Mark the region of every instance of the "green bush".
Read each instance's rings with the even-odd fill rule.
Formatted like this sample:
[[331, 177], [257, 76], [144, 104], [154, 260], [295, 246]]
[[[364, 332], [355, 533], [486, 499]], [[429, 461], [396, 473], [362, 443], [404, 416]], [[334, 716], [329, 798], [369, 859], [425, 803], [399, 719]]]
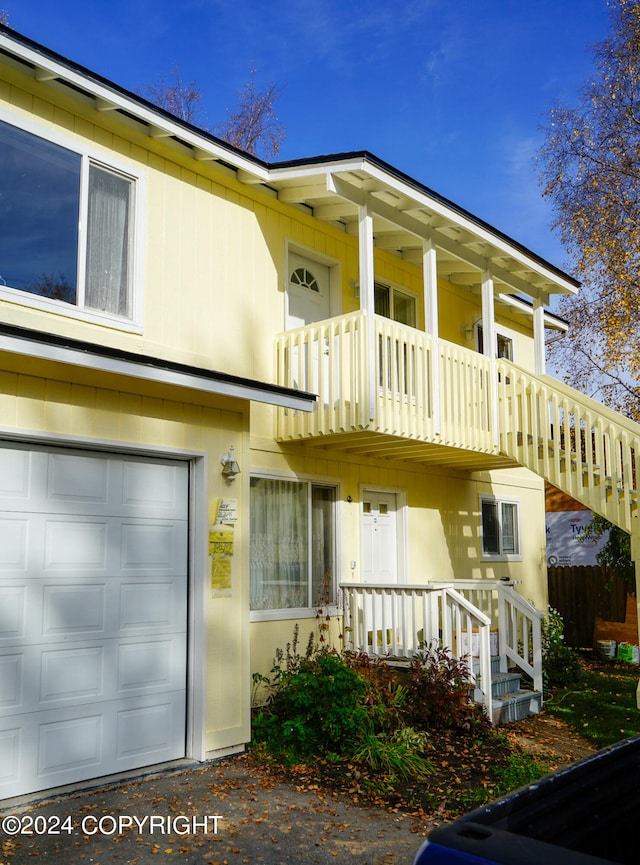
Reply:
[[571, 686], [579, 683], [585, 678], [578, 654], [564, 642], [564, 623], [560, 614], [557, 610], [549, 607], [548, 612], [542, 622], [542, 660], [544, 684], [546, 688]]
[[262, 742], [268, 751], [290, 763], [327, 753], [343, 756], [349, 755], [368, 724], [368, 714], [364, 703], [366, 683], [337, 653], [321, 649], [315, 656], [301, 659], [295, 672], [283, 672], [272, 695], [268, 708], [257, 715], [254, 722], [255, 741]]

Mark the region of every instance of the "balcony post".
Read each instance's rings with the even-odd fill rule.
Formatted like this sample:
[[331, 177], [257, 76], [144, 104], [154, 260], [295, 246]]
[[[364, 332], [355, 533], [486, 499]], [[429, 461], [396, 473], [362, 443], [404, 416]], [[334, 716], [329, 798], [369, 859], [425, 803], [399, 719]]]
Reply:
[[544, 375], [546, 371], [545, 344], [544, 329], [544, 320], [545, 304], [547, 304], [549, 299], [547, 293], [541, 293], [534, 298], [533, 309], [534, 350], [535, 362], [535, 371], [536, 375]]
[[367, 352], [368, 368], [367, 375], [368, 385], [369, 419], [375, 421], [377, 388], [376, 384], [375, 343], [375, 299], [373, 218], [369, 207], [366, 202], [358, 207], [360, 305], [367, 318]]
[[425, 330], [433, 341], [432, 361], [429, 370], [431, 379], [429, 385], [433, 430], [434, 434], [439, 434], [441, 425], [440, 355], [438, 343], [439, 330], [438, 319], [437, 253], [431, 230], [428, 237], [423, 240], [423, 274], [425, 321]]
[[482, 273], [482, 315], [483, 337], [483, 354], [491, 359], [491, 376], [488, 384], [489, 418], [494, 444], [499, 445], [499, 417], [497, 391], [496, 349], [497, 337], [495, 322], [494, 283], [491, 271], [489, 267]]

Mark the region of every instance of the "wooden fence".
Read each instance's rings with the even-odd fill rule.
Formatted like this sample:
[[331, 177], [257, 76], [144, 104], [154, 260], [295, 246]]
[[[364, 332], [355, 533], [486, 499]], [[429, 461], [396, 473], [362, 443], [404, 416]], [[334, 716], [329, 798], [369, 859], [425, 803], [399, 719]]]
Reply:
[[559, 611], [563, 618], [565, 627], [565, 642], [575, 648], [592, 647], [594, 640], [594, 629], [596, 618], [613, 622], [625, 622], [627, 588], [628, 583], [622, 578], [614, 576], [608, 569], [598, 566], [569, 566], [548, 568], [549, 605]]

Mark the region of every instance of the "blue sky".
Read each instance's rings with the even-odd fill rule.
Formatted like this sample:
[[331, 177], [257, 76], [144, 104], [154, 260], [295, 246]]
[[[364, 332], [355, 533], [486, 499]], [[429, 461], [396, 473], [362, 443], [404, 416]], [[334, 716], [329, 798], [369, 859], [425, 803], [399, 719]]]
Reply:
[[540, 194], [534, 157], [542, 139], [540, 127], [554, 101], [571, 102], [592, 70], [591, 45], [606, 36], [608, 25], [606, 0], [376, 0], [357, 2], [353, 0], [172, 0], [56, 0], [0, 0], [14, 29], [130, 90], [143, 90], [146, 84], [166, 78], [177, 64], [183, 81], [196, 82], [202, 94], [202, 109], [209, 126], [223, 120], [253, 68], [259, 87], [274, 82], [283, 89], [276, 109], [286, 132], [280, 158], [290, 159], [365, 149], [474, 213], [560, 267], [569, 266], [558, 239], [551, 233], [552, 212]]

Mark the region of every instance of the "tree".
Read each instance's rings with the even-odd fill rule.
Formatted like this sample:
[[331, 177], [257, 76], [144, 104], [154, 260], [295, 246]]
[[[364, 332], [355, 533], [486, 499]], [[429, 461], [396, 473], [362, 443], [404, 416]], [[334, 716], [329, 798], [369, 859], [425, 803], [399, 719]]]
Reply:
[[171, 84], [164, 79], [149, 84], [145, 89], [144, 94], [150, 101], [179, 118], [191, 123], [196, 123], [198, 119], [198, 108], [201, 98], [200, 89], [196, 87], [195, 82], [185, 83], [182, 79], [179, 68], [176, 64], [171, 73]]
[[577, 106], [555, 106], [551, 111], [540, 156], [543, 194], [551, 199], [555, 209], [555, 225], [585, 286], [579, 294], [563, 300], [558, 311], [570, 321], [571, 329], [567, 337], [554, 343], [549, 358], [564, 368], [567, 379], [578, 388], [600, 397], [606, 404], [640, 421], [640, 3], [633, 0], [609, 0], [610, 26], [608, 37], [593, 48], [595, 75], [580, 91]]
[[251, 71], [250, 79], [239, 94], [236, 108], [228, 113], [227, 120], [211, 129], [207, 126], [200, 108], [201, 92], [194, 82], [185, 83], [181, 77], [179, 67], [175, 66], [171, 73], [171, 83], [163, 79], [146, 86], [143, 93], [150, 101], [183, 120], [199, 126], [204, 130], [212, 132], [226, 142], [252, 155], [270, 159], [278, 155], [285, 132], [275, 111], [275, 105], [280, 95], [280, 89], [272, 82], [263, 91], [258, 88], [255, 78], [255, 70]]
[[634, 592], [636, 587], [634, 574], [630, 571], [631, 563], [631, 554], [630, 535], [620, 528], [612, 524], [603, 517], [594, 513], [591, 520], [580, 537], [580, 542], [598, 541], [608, 532], [608, 538], [602, 548], [596, 555], [596, 559], [601, 566], [608, 568], [616, 575], [628, 581], [630, 590]]
[[258, 89], [255, 80], [255, 70], [252, 69], [250, 78], [238, 96], [238, 103], [234, 111], [230, 112], [226, 121], [216, 127], [216, 133], [225, 141], [253, 155], [262, 155], [268, 159], [277, 156], [285, 133], [275, 112], [274, 107], [280, 95], [280, 91], [273, 82], [262, 91]]
[[7, 11], [3, 9], [0, 9], [0, 24], [4, 25], [5, 26], [9, 26], [9, 16]]

